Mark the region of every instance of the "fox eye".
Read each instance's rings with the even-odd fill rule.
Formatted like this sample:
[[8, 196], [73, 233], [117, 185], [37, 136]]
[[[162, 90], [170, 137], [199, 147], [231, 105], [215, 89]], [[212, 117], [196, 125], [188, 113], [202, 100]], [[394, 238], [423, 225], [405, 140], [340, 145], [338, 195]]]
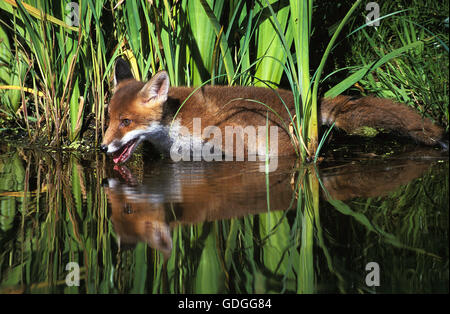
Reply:
[[131, 124], [131, 120], [129, 119], [122, 119], [121, 124], [122, 122], [122, 125], [126, 127], [127, 126], [129, 126]]

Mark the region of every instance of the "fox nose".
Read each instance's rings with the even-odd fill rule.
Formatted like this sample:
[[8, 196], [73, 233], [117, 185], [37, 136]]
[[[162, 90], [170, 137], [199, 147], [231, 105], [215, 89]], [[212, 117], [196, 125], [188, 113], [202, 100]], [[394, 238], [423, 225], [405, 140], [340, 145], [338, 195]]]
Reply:
[[104, 144], [101, 144], [100, 146], [100, 150], [103, 152], [107, 152], [108, 148], [108, 146]]

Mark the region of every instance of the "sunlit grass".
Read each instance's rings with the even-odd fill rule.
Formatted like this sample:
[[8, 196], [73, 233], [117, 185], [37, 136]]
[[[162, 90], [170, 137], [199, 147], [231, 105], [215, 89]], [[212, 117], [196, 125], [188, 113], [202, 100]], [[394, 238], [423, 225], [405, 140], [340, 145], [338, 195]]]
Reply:
[[[325, 77], [329, 82], [334, 73], [324, 73], [326, 61], [333, 56], [335, 44], [340, 45], [345, 35], [352, 41], [371, 44], [369, 48], [379, 56], [378, 60], [364, 60], [361, 69], [334, 83], [335, 87], [325, 92], [325, 96], [336, 96], [360, 81], [383, 96], [394, 96], [402, 101], [426, 104], [426, 108], [418, 107], [420, 111], [429, 112], [431, 104], [436, 102], [421, 91], [423, 72], [420, 68], [408, 66], [399, 57], [412, 50], [418, 57], [423, 51], [423, 44], [445, 46], [448, 60], [448, 36], [434, 33], [435, 28], [402, 18], [396, 23], [377, 29], [365, 26], [355, 27], [347, 34], [341, 34], [350, 22], [353, 26], [364, 8], [356, 0], [330, 34], [331, 39], [322, 54], [317, 69], [311, 68], [310, 41], [314, 39], [315, 22], [314, 5], [322, 5], [309, 0], [297, 1], [256, 1], [252, 4], [242, 1], [139, 1], [127, 1], [114, 4], [108, 1], [82, 2], [78, 9], [78, 25], [66, 17], [74, 16], [63, 0], [52, 7], [40, 0], [1, 2], [2, 21], [0, 28], [1, 47], [0, 58], [8, 67], [0, 67], [2, 110], [24, 125], [31, 140], [42, 140], [45, 135], [46, 142], [56, 146], [82, 140], [90, 117], [94, 122], [94, 146], [102, 136], [105, 125], [104, 105], [108, 99], [113, 64], [116, 57], [123, 55], [129, 60], [136, 78], [145, 80], [161, 69], [167, 70], [173, 86], [184, 85], [199, 86], [210, 80], [211, 84], [236, 84], [278, 87], [283, 79], [294, 94], [296, 113], [291, 117], [292, 133], [300, 144], [300, 156], [304, 160], [317, 160], [320, 142], [318, 124], [319, 87]], [[445, 93], [439, 98], [433, 110], [433, 119], [448, 125], [448, 110], [444, 104], [449, 95]], [[384, 5], [380, 22], [387, 24], [398, 15], [409, 14], [413, 17], [417, 16], [417, 11], [394, 8]], [[387, 42], [381, 46], [376, 41], [392, 34], [396, 35], [395, 45]], [[380, 83], [386, 84], [395, 94], [380, 91]], [[406, 81], [413, 82], [416, 93], [404, 87]], [[366, 55], [357, 50], [359, 46], [354, 45], [354, 57]], [[400, 78], [407, 75], [400, 86], [392, 77]], [[439, 77], [438, 68], [433, 68], [434, 76]], [[378, 78], [376, 82], [371, 74], [375, 71]], [[346, 68], [360, 65], [356, 62]]]

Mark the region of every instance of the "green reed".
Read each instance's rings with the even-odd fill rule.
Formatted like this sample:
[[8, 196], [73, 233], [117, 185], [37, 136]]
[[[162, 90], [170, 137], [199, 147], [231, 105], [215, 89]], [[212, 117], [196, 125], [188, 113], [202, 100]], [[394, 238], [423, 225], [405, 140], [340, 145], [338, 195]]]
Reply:
[[[295, 95], [295, 114], [284, 124], [291, 124], [293, 136], [297, 138], [301, 158], [316, 160], [320, 150], [317, 111], [319, 87], [325, 80], [330, 89], [323, 94], [329, 97], [337, 96], [358, 82], [384, 96], [394, 96], [410, 103], [412, 89], [399, 86], [396, 77], [401, 83], [412, 82], [419, 91], [413, 98], [421, 97], [424, 103], [432, 103], [438, 97], [438, 110], [432, 109], [434, 118], [448, 124], [448, 110], [445, 105], [448, 94], [435, 93], [431, 100], [423, 90], [423, 72], [421, 67], [407, 65], [401, 55], [415, 51], [415, 59], [423, 53], [423, 45], [438, 44], [448, 50], [448, 37], [436, 33], [435, 28], [402, 18], [391, 23], [397, 15], [416, 17], [420, 1], [410, 10], [382, 4], [380, 20], [383, 26], [376, 29], [360, 23], [365, 14], [359, 0], [355, 1], [330, 34], [331, 39], [322, 54], [317, 70], [311, 68], [311, 40], [316, 40], [314, 30], [318, 28], [313, 8], [326, 5], [313, 0], [293, 1], [257, 0], [252, 2], [215, 0], [189, 1], [128, 1], [116, 3], [105, 1], [82, 1], [75, 12], [64, 0], [51, 5], [41, 0], [19, 1], [8, 0], [1, 2], [0, 45], [0, 94], [2, 101], [2, 111], [25, 127], [31, 139], [39, 140], [44, 136], [51, 145], [66, 145], [79, 141], [96, 145], [105, 127], [104, 105], [110, 96], [112, 71], [115, 58], [123, 54], [130, 62], [137, 79], [145, 80], [162, 68], [168, 71], [172, 85], [198, 86], [209, 80], [214, 84], [234, 84], [276, 87], [284, 80]], [[351, 75], [333, 72], [322, 78], [329, 57], [342, 58], [333, 54], [333, 50], [345, 40], [355, 41], [354, 62], [342, 69]], [[378, 54], [378, 60], [363, 60], [359, 70], [352, 70], [359, 62], [355, 57], [371, 55]], [[357, 51], [362, 43], [369, 43], [372, 53]], [[440, 73], [436, 62], [427, 65], [437, 78]], [[397, 40], [381, 45], [376, 41], [393, 35]], [[71, 25], [76, 12], [78, 24]], [[372, 74], [375, 70], [380, 80], [374, 80]], [[436, 86], [448, 86], [448, 80], [444, 84], [436, 82]], [[94, 137], [87, 131], [94, 127]], [[427, 113], [429, 106], [419, 109]], [[341, 32], [347, 32], [347, 40]]]
[[[449, 64], [449, 35], [444, 21], [448, 16], [448, 2], [438, 3], [425, 1], [399, 1], [395, 3], [380, 3], [381, 12], [391, 12], [391, 16], [381, 20], [379, 28], [367, 27], [354, 34], [356, 38], [355, 44], [351, 48], [350, 62], [362, 63], [375, 68], [373, 74], [357, 78], [361, 87], [365, 89], [364, 93], [370, 93], [383, 97], [393, 98], [412, 106], [423, 115], [429, 117], [448, 128], [448, 96], [449, 77], [447, 69]], [[385, 60], [390, 54], [394, 54], [392, 60]], [[351, 70], [356, 75], [359, 71]], [[389, 61], [384, 64], [383, 60]]]

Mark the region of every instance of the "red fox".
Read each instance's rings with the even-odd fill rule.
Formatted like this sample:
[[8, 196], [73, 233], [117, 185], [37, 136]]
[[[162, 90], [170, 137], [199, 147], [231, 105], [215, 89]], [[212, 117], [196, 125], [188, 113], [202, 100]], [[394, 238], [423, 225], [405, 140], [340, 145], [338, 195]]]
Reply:
[[[115, 66], [114, 82], [115, 86], [113, 96], [108, 107], [109, 123], [100, 149], [112, 155], [115, 163], [122, 163], [127, 161], [142, 141], [149, 141], [163, 154], [172, 156], [187, 147], [189, 156], [198, 149], [201, 153], [210, 153], [214, 156], [238, 156], [237, 146], [228, 145], [227, 140], [236, 138], [236, 143], [241, 143], [246, 156], [251, 154], [277, 156], [294, 154], [295, 150], [289, 128], [289, 121], [295, 115], [293, 92], [281, 89], [275, 90], [259, 87], [249, 87], [205, 86], [197, 89], [190, 87], [170, 87], [168, 74], [164, 71], [160, 71], [146, 83], [135, 80], [128, 64], [124, 59], [118, 59]], [[335, 123], [336, 127], [350, 133], [364, 126], [394, 131], [404, 136], [408, 136], [423, 144], [430, 145], [440, 144], [446, 149], [446, 144], [442, 139], [444, 133], [443, 129], [404, 105], [385, 99], [370, 97], [355, 98], [348, 96], [339, 96], [335, 98], [321, 100], [319, 122], [324, 125]], [[200, 124], [207, 129], [198, 131]], [[270, 138], [270, 145], [265, 150]], [[265, 136], [270, 130], [269, 138]]]

